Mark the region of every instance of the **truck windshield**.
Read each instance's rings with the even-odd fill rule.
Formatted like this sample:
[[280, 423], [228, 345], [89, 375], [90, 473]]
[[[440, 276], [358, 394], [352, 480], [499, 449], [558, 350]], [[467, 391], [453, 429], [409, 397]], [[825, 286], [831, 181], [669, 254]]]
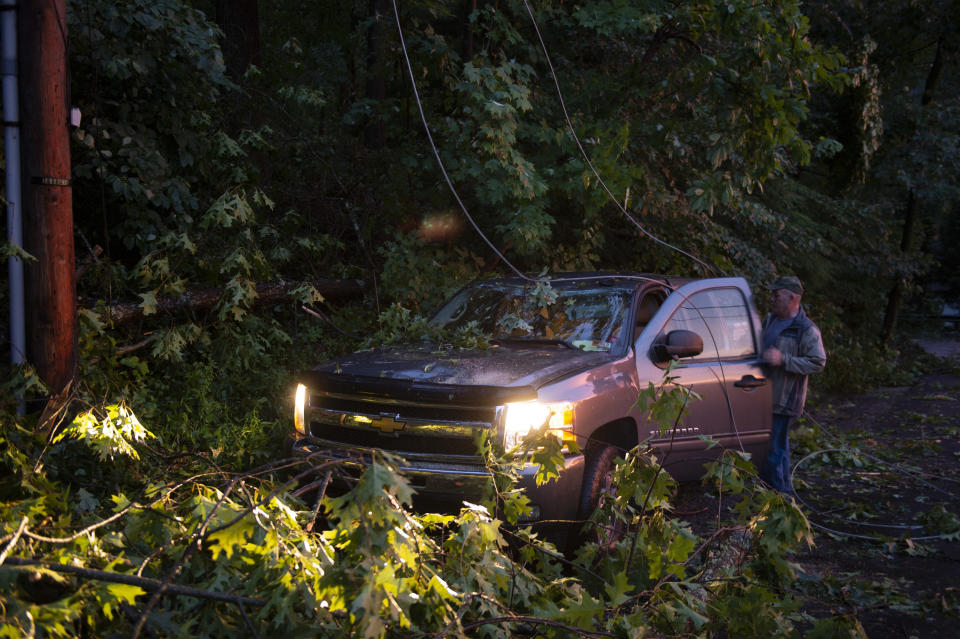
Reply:
[[633, 290], [604, 286], [548, 289], [548, 295], [534, 295], [530, 287], [492, 283], [485, 283], [461, 291], [441, 307], [431, 320], [436, 326], [449, 330], [456, 330], [474, 323], [479, 330], [491, 336], [494, 340], [509, 341], [513, 340], [563, 342], [569, 346], [586, 351], [610, 351], [624, 340], [623, 332]]

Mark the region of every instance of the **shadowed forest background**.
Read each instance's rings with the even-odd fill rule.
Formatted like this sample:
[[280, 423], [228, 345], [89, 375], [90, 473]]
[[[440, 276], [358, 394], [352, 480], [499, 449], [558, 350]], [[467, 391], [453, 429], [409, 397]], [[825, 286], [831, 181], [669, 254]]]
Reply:
[[[484, 235], [514, 266], [526, 272], [598, 268], [709, 276], [706, 266], [651, 240], [621, 210], [622, 206], [648, 232], [716, 267], [714, 273], [741, 274], [756, 286], [782, 273], [797, 273], [809, 289], [804, 303], [821, 324], [834, 356], [827, 376], [832, 383], [858, 387], [884, 370], [902, 313], [930, 313], [956, 295], [958, 216], [954, 215], [958, 125], [956, 17], [952, 3], [626, 3], [543, 3], [532, 7], [535, 23], [522, 2], [403, 3], [399, 10], [407, 47], [402, 50], [392, 3], [378, 0], [367, 3], [169, 2], [119, 4], [90, 0], [69, 3], [70, 88], [85, 118], [72, 136], [75, 219], [82, 335], [81, 379], [94, 397], [126, 392], [149, 418], [201, 407], [235, 421], [255, 414], [272, 421], [289, 371], [353, 345], [329, 324], [298, 311], [298, 303], [314, 303], [341, 330], [362, 336], [399, 330], [471, 278], [510, 270], [468, 222], [446, 184], [421, 123], [420, 106], [457, 195]], [[313, 283], [333, 280], [362, 281], [362, 298], [325, 304]], [[303, 282], [294, 296], [264, 307], [256, 288], [280, 280]], [[179, 295], [214, 290], [207, 307], [170, 304]], [[409, 56], [421, 102], [411, 89], [404, 54]]]
[[[521, 2], [438, 2], [401, 5], [400, 18], [425, 117], [456, 192], [486, 237], [520, 270], [616, 269], [706, 276], [705, 267], [645, 237], [619, 209], [607, 190], [647, 231], [728, 273], [745, 275], [755, 286], [781, 273], [798, 273], [810, 291], [804, 301], [823, 327], [834, 353], [829, 378], [855, 387], [883, 367], [899, 313], [910, 298], [923, 301], [913, 312], [933, 312], [937, 298], [956, 295], [958, 216], [952, 214], [956, 191], [958, 45], [952, 3], [689, 3], [543, 3], [535, 7], [536, 26]], [[445, 183], [424, 132], [390, 3], [105, 3], [90, 1], [69, 4], [71, 100], [86, 116], [73, 137], [77, 261], [87, 265], [79, 281], [87, 363], [95, 359], [105, 388], [144, 391], [172, 365], [181, 381], [203, 376], [208, 408], [237, 418], [257, 412], [272, 419], [285, 372], [344, 348], [341, 333], [299, 311], [295, 302], [255, 310], [257, 282], [347, 279], [363, 281], [363, 301], [320, 307], [344, 331], [396, 330], [404, 312], [424, 314], [465, 280], [508, 269], [471, 228]], [[203, 287], [223, 290], [212, 312], [165, 314], [157, 303]], [[134, 301], [144, 309], [141, 321], [112, 329], [101, 304]], [[536, 29], [538, 25], [577, 138], [570, 131]], [[120, 350], [146, 338], [149, 344], [128, 354], [128, 365], [104, 366]], [[318, 302], [317, 290], [298, 288], [298, 302]]]
[[[948, 1], [835, 2], [585, 0], [581, 2], [492, 0], [398, 2], [324, 2], [141, 0], [70, 0], [67, 13], [70, 100], [84, 116], [71, 135], [79, 320], [79, 365], [71, 388], [39, 414], [17, 416], [15, 397], [43, 400], [50, 394], [30, 367], [2, 367], [3, 462], [11, 479], [0, 480], [7, 545], [22, 518], [73, 529], [160, 491], [155, 468], [189, 468], [191, 455], [203, 456], [206, 472], [241, 472], [284, 456], [295, 371], [351, 349], [419, 335], [423, 320], [445, 296], [474, 278], [520, 271], [621, 270], [694, 276], [743, 275], [757, 290], [780, 274], [797, 274], [806, 285], [805, 306], [822, 330], [831, 361], [815, 384], [835, 390], [858, 390], [910, 376], [901, 362], [903, 332], [960, 298], [958, 155], [960, 151], [960, 7]], [[153, 432], [152, 468], [126, 461], [115, 433], [86, 453], [51, 440], [78, 416]], [[64, 635], [119, 624], [140, 593], [112, 591], [90, 605], [102, 612], [46, 612]], [[375, 637], [405, 627], [388, 604], [375, 603], [329, 622], [345, 631]], [[214, 517], [229, 491], [200, 486], [176, 507]], [[190, 543], [170, 531], [154, 533], [156, 549], [178, 550], [163, 570], [190, 556]], [[222, 544], [226, 557], [254, 533], [252, 524]], [[150, 618], [157, 629], [190, 616], [182, 611]], [[240, 603], [226, 627], [252, 627]], [[410, 617], [432, 632], [456, 623], [437, 612], [438, 626]], [[55, 562], [68, 551], [53, 546], [35, 554]], [[457, 195], [448, 188], [422, 119]], [[135, 497], [130, 481], [155, 482]], [[439, 601], [454, 597], [430, 580]], [[648, 235], [700, 258], [697, 262]], [[213, 574], [197, 568], [195, 584]]]

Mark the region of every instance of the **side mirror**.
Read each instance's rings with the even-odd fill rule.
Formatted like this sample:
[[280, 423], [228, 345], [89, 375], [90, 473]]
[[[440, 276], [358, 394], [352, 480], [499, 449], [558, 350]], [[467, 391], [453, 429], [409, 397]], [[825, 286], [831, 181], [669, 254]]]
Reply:
[[696, 356], [703, 352], [703, 339], [697, 334], [688, 330], [673, 330], [666, 337], [654, 344], [652, 348], [655, 363], [661, 363], [676, 359]]

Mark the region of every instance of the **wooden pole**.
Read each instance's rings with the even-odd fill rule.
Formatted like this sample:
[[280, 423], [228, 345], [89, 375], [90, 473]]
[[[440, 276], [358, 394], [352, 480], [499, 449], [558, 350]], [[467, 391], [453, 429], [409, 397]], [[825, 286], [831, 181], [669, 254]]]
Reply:
[[20, 6], [18, 21], [20, 40], [20, 92], [22, 144], [21, 162], [25, 250], [37, 259], [26, 264], [27, 332], [28, 359], [53, 395], [63, 390], [74, 376], [77, 362], [77, 334], [75, 270], [70, 156], [69, 152], [66, 0], [23, 0]]

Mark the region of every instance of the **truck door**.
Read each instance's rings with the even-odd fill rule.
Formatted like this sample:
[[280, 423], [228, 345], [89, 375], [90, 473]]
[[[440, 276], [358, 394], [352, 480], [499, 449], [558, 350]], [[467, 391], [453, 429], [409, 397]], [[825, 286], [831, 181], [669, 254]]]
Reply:
[[[702, 474], [702, 464], [728, 447], [751, 453], [754, 462], [759, 463], [766, 451], [771, 419], [771, 390], [761, 368], [759, 340], [760, 324], [745, 281], [741, 277], [694, 281], [681, 287], [670, 295], [636, 344], [636, 358], [640, 385], [644, 388], [648, 382], [660, 384], [667, 366], [654, 355], [654, 345], [665, 342], [671, 332], [679, 330], [690, 331], [702, 339], [703, 351], [693, 356], [681, 358], [671, 375], [677, 378], [675, 382], [697, 393], [701, 399], [688, 402], [686, 416], [661, 435], [654, 425], [641, 426], [641, 439], [648, 437], [667, 458], [667, 469], [680, 479], [692, 479]], [[719, 445], [710, 450], [700, 436], [712, 437]]]

